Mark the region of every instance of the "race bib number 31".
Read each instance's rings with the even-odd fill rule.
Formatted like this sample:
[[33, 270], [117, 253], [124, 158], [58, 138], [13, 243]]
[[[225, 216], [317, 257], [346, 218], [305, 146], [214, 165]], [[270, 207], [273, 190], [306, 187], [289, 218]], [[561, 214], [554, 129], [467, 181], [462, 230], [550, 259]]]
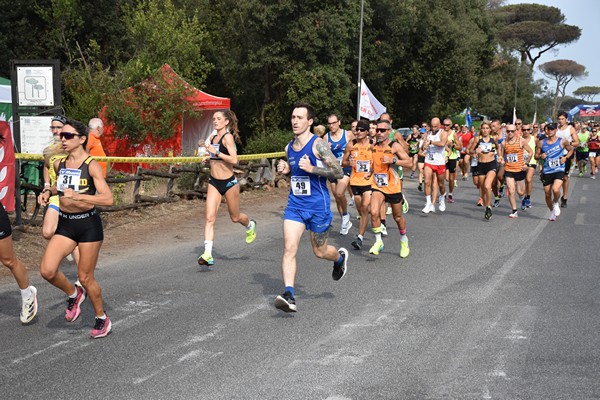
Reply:
[[311, 192], [310, 179], [308, 176], [292, 176], [291, 181], [292, 193], [296, 196], [310, 196]]
[[81, 174], [81, 170], [77, 169], [72, 169], [64, 168], [59, 171], [59, 175], [56, 184], [58, 190], [63, 191], [68, 188], [72, 189], [75, 191], [79, 191], [80, 180]]

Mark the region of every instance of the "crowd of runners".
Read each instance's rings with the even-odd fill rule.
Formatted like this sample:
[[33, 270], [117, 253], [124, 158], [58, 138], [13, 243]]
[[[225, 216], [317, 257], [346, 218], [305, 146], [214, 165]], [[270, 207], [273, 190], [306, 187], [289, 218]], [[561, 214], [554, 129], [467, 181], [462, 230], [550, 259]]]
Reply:
[[[340, 235], [347, 236], [353, 225], [348, 207], [356, 206], [358, 226], [349, 244], [357, 251], [362, 250], [369, 224], [375, 240], [367, 252], [376, 257], [384, 248], [384, 239], [388, 234], [386, 216], [391, 215], [399, 231], [399, 256], [406, 259], [410, 253], [405, 215], [410, 209], [402, 189], [404, 177], [418, 180], [418, 190], [424, 194], [422, 214], [442, 213], [454, 202], [459, 181], [468, 181], [470, 176], [480, 195], [475, 206], [482, 207], [484, 220], [490, 220], [502, 197], [507, 197], [511, 209], [510, 218], [517, 218], [519, 212], [533, 207], [531, 196], [536, 174], [542, 182], [549, 221], [554, 221], [568, 204], [569, 176], [574, 173], [595, 179], [600, 161], [600, 141], [597, 123], [586, 122], [568, 123], [566, 112], [559, 114], [556, 123], [503, 123], [499, 120], [483, 121], [478, 127], [455, 124], [450, 118], [435, 118], [413, 127], [406, 137], [393, 128], [391, 116], [385, 113], [376, 121], [352, 120], [349, 130], [343, 129], [341, 117], [332, 113], [327, 120], [328, 130], [321, 126], [313, 128], [315, 111], [309, 103], [296, 103], [293, 108], [291, 119], [293, 138], [285, 148], [286, 157], [276, 163], [277, 171], [290, 177], [290, 190], [283, 218], [283, 254], [282, 259], [283, 293], [275, 298], [275, 307], [286, 312], [297, 312], [294, 288], [299, 244], [304, 231], [308, 230], [315, 257], [333, 262], [332, 277], [336, 282], [347, 274], [349, 253], [345, 247], [337, 248], [327, 241], [332, 230], [331, 190], [341, 219]], [[95, 312], [95, 323], [90, 335], [95, 338], [107, 336], [111, 329], [111, 322], [104, 311], [101, 288], [93, 276], [103, 238], [103, 229], [97, 206], [112, 205], [112, 197], [102, 166], [90, 156], [87, 148], [90, 129], [96, 128], [61, 116], [52, 118], [51, 132], [55, 141], [45, 149], [44, 188], [37, 201], [46, 207], [42, 234], [49, 241], [40, 266], [42, 277], [67, 295], [66, 322], [78, 319], [82, 302], [89, 297]], [[238, 159], [236, 144], [239, 140], [236, 115], [230, 111], [217, 111], [213, 117], [214, 132], [200, 144], [199, 154], [211, 168], [207, 194], [203, 252], [197, 260], [202, 269], [213, 266], [214, 227], [219, 206], [225, 197], [231, 221], [245, 227], [245, 243], [255, 242], [257, 222], [240, 211], [240, 188], [233, 171]], [[2, 205], [0, 209], [0, 253], [2, 263], [11, 270], [22, 293], [21, 323], [29, 324], [38, 312], [37, 289], [29, 284], [27, 271], [14, 253], [8, 216]], [[77, 264], [77, 282], [70, 282], [59, 268], [62, 260], [72, 254]]]

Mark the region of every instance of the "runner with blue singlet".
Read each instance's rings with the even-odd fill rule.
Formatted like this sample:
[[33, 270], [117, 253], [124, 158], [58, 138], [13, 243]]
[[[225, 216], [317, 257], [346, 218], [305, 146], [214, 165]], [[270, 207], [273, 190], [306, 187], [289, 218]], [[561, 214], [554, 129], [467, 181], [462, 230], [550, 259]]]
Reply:
[[560, 138], [556, 135], [558, 126], [554, 123], [547, 124], [546, 137], [536, 143], [536, 159], [543, 160], [543, 167], [542, 182], [544, 186], [544, 190], [546, 203], [550, 211], [548, 219], [554, 222], [561, 213], [559, 202], [561, 198], [561, 190], [565, 174], [569, 172], [565, 170], [565, 163], [573, 153], [573, 148], [567, 139]]

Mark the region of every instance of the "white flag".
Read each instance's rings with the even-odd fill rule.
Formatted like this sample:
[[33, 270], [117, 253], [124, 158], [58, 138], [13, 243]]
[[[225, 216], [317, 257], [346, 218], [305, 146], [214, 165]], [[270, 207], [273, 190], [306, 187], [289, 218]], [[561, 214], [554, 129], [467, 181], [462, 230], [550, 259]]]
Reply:
[[513, 119], [512, 124], [515, 124], [517, 119], [516, 108], [515, 106], [513, 109]]
[[537, 122], [537, 111], [535, 111], [532, 124], [535, 125]]
[[369, 89], [363, 79], [361, 81], [360, 111], [360, 116], [368, 119], [369, 120], [375, 120], [379, 118], [382, 114], [386, 112], [386, 107], [381, 104], [374, 96]]

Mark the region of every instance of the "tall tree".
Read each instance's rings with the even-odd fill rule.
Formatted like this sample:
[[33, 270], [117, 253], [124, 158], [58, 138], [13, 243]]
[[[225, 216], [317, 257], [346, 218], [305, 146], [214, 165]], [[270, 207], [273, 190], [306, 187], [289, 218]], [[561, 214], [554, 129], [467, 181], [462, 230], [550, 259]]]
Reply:
[[209, 59], [216, 67], [208, 83], [234, 99], [232, 107], [238, 112], [243, 127], [263, 134], [270, 129], [289, 129], [290, 106], [297, 100], [308, 100], [317, 108], [321, 121], [330, 111], [349, 115], [352, 105], [351, 95], [355, 91], [349, 76], [354, 65], [348, 63], [351, 45], [357, 42], [359, 7], [358, 2], [348, 2], [343, 0], [309, 1], [282, 0], [275, 2], [268, 0], [248, 0], [244, 1], [222, 0], [206, 1], [197, 8], [201, 20], [209, 20], [211, 50]]
[[501, 24], [498, 33], [498, 37], [504, 45], [519, 52], [522, 62], [529, 62], [532, 70], [536, 62], [543, 54], [559, 45], [571, 43], [577, 40], [581, 35], [581, 29], [577, 26], [565, 24], [565, 17], [558, 8], [537, 4], [516, 4], [500, 7], [493, 12], [499, 19]]
[[556, 87], [554, 93], [554, 104], [552, 112], [552, 117], [555, 118], [565, 96], [566, 88], [571, 81], [586, 75], [586, 67], [571, 60], [555, 60], [540, 65], [539, 68], [544, 75], [549, 78], [556, 81]]
[[594, 101], [594, 97], [600, 94], [600, 87], [598, 86], [582, 86], [573, 92], [574, 95], [579, 96], [585, 101], [588, 102], [592, 102]]

